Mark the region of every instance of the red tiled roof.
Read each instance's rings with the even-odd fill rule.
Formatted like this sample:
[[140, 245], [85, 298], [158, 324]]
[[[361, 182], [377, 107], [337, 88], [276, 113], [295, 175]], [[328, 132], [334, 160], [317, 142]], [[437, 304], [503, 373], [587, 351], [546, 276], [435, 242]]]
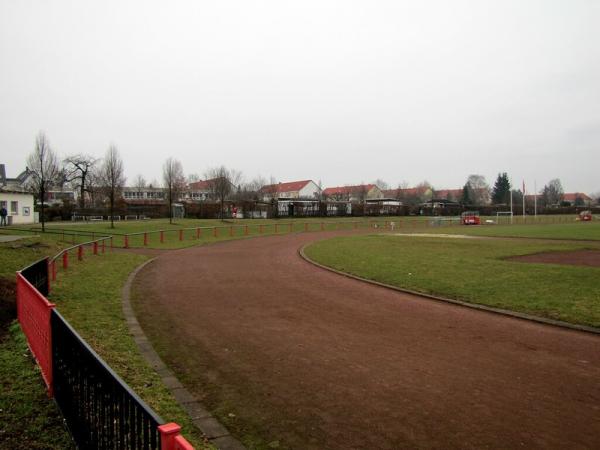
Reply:
[[448, 199], [448, 197], [454, 197], [455, 199], [459, 199], [462, 197], [463, 191], [462, 189], [446, 189], [442, 190], [434, 190], [434, 197], [440, 199]]
[[188, 185], [189, 190], [196, 190], [201, 191], [206, 190], [210, 190], [213, 183], [214, 182], [219, 179], [216, 178], [214, 179], [204, 180], [196, 181], [198, 182], [193, 182]]
[[394, 189], [384, 190], [383, 192], [386, 197], [395, 198], [401, 196], [408, 196], [421, 195], [429, 189], [428, 187], [422, 186], [420, 187], [400, 189]]
[[297, 181], [281, 183], [274, 184], [261, 187], [260, 192], [267, 193], [271, 193], [292, 192], [299, 191], [313, 180], [303, 180], [301, 181]]
[[[592, 198], [587, 195], [588, 194], [582, 193], [564, 193], [563, 196], [563, 200], [566, 201], [571, 202], [575, 202], [578, 197], [582, 199], [584, 201], [592, 201]], [[530, 200], [533, 201], [536, 196], [536, 195], [532, 194], [529, 194], [525, 195], [526, 200]], [[542, 198], [542, 194], [537, 194], [538, 199]]]
[[323, 192], [324, 195], [330, 195], [349, 194], [364, 191], [368, 192], [377, 185], [371, 184], [367, 184], [365, 185], [346, 186], [336, 187], [332, 187], [324, 189]]

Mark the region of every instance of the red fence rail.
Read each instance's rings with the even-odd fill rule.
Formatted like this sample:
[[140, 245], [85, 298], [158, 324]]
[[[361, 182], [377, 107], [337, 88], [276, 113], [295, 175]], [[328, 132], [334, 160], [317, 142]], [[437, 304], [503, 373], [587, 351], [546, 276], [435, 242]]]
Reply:
[[52, 339], [50, 325], [51, 312], [55, 305], [51, 303], [19, 272], [17, 272], [17, 316], [22, 329], [27, 339], [28, 345], [40, 368], [42, 376], [47, 387], [49, 396], [53, 396], [52, 371], [52, 356], [51, 349]]

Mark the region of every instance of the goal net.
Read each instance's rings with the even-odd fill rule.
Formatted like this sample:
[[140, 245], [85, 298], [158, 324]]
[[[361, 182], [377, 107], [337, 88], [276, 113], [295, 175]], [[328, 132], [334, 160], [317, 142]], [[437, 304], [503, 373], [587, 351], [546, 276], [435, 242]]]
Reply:
[[512, 224], [513, 222], [513, 213], [509, 211], [506, 211], [502, 212], [498, 211], [497, 213], [496, 211], [496, 223], [499, 224]]

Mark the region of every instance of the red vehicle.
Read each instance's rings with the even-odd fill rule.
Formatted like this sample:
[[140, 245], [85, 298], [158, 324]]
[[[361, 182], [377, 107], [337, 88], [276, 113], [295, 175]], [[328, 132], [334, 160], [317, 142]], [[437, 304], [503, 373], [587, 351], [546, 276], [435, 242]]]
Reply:
[[479, 213], [475, 211], [471, 211], [469, 212], [463, 212], [461, 215], [461, 223], [464, 225], [479, 225], [481, 224], [481, 220], [479, 216]]
[[591, 221], [592, 219], [592, 215], [591, 211], [581, 211], [579, 215], [579, 219], [582, 221]]

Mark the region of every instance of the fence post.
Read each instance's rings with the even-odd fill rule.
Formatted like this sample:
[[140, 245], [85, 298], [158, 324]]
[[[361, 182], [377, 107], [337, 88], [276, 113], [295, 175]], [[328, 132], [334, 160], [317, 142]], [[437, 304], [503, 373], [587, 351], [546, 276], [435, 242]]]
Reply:
[[160, 243], [164, 243], [164, 231], [162, 230], [160, 230]]
[[262, 234], [263, 232], [263, 226], [261, 223], [259, 226], [259, 234]]
[[179, 230], [179, 241], [182, 241], [183, 239], [183, 230]]
[[159, 425], [158, 429], [161, 436], [161, 450], [174, 450], [174, 445], [175, 437], [180, 433], [181, 427], [175, 423], [166, 423], [168, 424]]
[[279, 230], [278, 228], [278, 224], [276, 222], [275, 227], [275, 234], [277, 234]]
[[202, 229], [198, 228], [196, 230], [196, 238], [199, 239], [200, 239], [201, 235], [201, 230]]
[[124, 248], [129, 248], [128, 235], [125, 235], [124, 238]]
[[218, 237], [218, 229], [217, 227], [213, 227], [213, 237], [216, 238]]
[[234, 233], [233, 235], [233, 226], [230, 226], [229, 229], [229, 236], [232, 237], [233, 237]]
[[78, 259], [79, 261], [83, 260], [83, 247], [84, 246], [80, 245], [78, 247]]
[[148, 236], [147, 232], [144, 232], [144, 238], [143, 245], [146, 246], [148, 245]]
[[56, 261], [54, 260], [52, 260], [51, 267], [51, 273], [52, 281], [56, 281]]
[[64, 270], [68, 269], [68, 251], [66, 251], [62, 254], [63, 268]]
[[321, 222], [320, 227], [321, 231], [324, 231], [324, 224], [325, 223]]
[[309, 223], [305, 222], [304, 227], [304, 231], [307, 232], [308, 232], [308, 224]]
[[105, 252], [105, 239], [103, 239], [101, 243], [101, 253], [104, 254]]
[[98, 254], [98, 242], [96, 241], [94, 241], [93, 246], [93, 254], [96, 255]]
[[291, 233], [293, 230], [293, 224], [291, 221], [289, 224], [289, 232]]
[[111, 235], [110, 240], [110, 249], [112, 253], [113, 245], [113, 238]]
[[246, 237], [249, 233], [248, 225], [245, 225], [244, 235], [245, 233]]

